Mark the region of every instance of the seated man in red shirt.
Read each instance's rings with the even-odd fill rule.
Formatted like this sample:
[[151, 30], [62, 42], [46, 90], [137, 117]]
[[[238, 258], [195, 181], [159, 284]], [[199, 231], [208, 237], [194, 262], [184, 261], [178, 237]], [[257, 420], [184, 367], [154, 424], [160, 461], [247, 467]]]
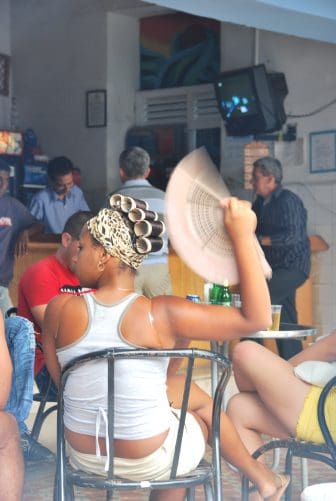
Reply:
[[[72, 270], [78, 251], [79, 237], [82, 227], [94, 214], [89, 211], [79, 211], [72, 215], [67, 221], [61, 236], [61, 245], [55, 254], [36, 262], [26, 269], [20, 280], [18, 288], [18, 315], [25, 317], [33, 322], [37, 344], [35, 358], [35, 380], [41, 393], [45, 393], [49, 383], [49, 374], [45, 365], [43, 353], [41, 349], [41, 330], [46, 307], [49, 301], [55, 296], [60, 293], [60, 289], [65, 285], [78, 286], [79, 282]], [[57, 396], [57, 388], [54, 386], [48, 396]]]

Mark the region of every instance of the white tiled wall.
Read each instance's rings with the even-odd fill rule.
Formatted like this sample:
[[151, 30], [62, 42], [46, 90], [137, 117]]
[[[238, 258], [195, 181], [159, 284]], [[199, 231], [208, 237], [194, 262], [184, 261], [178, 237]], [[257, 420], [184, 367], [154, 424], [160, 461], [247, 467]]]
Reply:
[[313, 277], [314, 317], [316, 326], [319, 330], [319, 334], [326, 334], [336, 327], [336, 305], [335, 301], [336, 279], [336, 182], [331, 181], [327, 183], [301, 184], [298, 183], [288, 184], [287, 187], [299, 195], [303, 201], [308, 213], [308, 228], [309, 234], [316, 234], [322, 237], [330, 247], [327, 251], [314, 254], [312, 270]]

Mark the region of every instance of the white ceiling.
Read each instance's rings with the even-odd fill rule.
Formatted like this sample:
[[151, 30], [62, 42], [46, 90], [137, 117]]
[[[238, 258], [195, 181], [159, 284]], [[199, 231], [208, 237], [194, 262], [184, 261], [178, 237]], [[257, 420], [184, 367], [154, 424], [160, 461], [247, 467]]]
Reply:
[[144, 2], [140, 0], [99, 0], [104, 6], [107, 11], [111, 11], [138, 18], [170, 13], [171, 12], [176, 12], [162, 6], [156, 5], [150, 2]]
[[[156, 0], [149, 2], [145, 0], [139, 0], [135, 4], [150, 4], [153, 9], [153, 4], [173, 10], [187, 12], [192, 14], [261, 29], [327, 42], [336, 43], [336, 0]], [[125, 3], [125, 0], [120, 0], [120, 3]]]

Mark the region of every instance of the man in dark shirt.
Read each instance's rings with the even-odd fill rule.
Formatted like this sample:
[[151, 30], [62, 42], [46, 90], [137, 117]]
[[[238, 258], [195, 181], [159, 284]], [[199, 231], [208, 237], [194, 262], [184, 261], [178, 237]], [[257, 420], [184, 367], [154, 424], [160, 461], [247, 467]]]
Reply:
[[[282, 187], [282, 167], [279, 161], [271, 157], [264, 157], [255, 161], [253, 165], [253, 186], [257, 196], [252, 208], [256, 214], [258, 220], [256, 234], [273, 272], [272, 279], [268, 282], [272, 304], [282, 304], [281, 323], [297, 323], [297, 314], [295, 304], [295, 297], [296, 289], [302, 285], [310, 274], [310, 245], [306, 229], [307, 212], [300, 198], [292, 192]], [[302, 347], [300, 341], [292, 340], [276, 340], [280, 356], [287, 359], [299, 352]]]
[[10, 175], [10, 166], [2, 157], [0, 160], [0, 308], [5, 316], [6, 311], [13, 306], [9, 293], [8, 287], [13, 277], [15, 256], [19, 257], [25, 255], [27, 251], [28, 242], [30, 237], [41, 232], [42, 227], [34, 218], [23, 204], [9, 195], [8, 191]]

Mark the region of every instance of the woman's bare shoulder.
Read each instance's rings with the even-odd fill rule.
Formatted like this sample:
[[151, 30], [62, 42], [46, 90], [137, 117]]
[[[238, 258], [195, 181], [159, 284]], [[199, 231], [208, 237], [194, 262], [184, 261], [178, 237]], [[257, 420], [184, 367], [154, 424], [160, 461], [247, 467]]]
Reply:
[[55, 312], [62, 309], [66, 306], [68, 308], [72, 308], [72, 307], [76, 308], [80, 305], [84, 305], [84, 299], [80, 296], [75, 296], [71, 294], [60, 294], [52, 298], [48, 304], [48, 308], [49, 310], [53, 310]]
[[48, 303], [45, 315], [44, 326], [49, 325], [47, 326], [59, 325], [61, 320], [70, 319], [72, 321], [76, 321], [76, 317], [79, 317], [85, 310], [85, 306], [84, 299], [79, 296], [75, 296], [67, 294], [61, 294], [56, 296]]

